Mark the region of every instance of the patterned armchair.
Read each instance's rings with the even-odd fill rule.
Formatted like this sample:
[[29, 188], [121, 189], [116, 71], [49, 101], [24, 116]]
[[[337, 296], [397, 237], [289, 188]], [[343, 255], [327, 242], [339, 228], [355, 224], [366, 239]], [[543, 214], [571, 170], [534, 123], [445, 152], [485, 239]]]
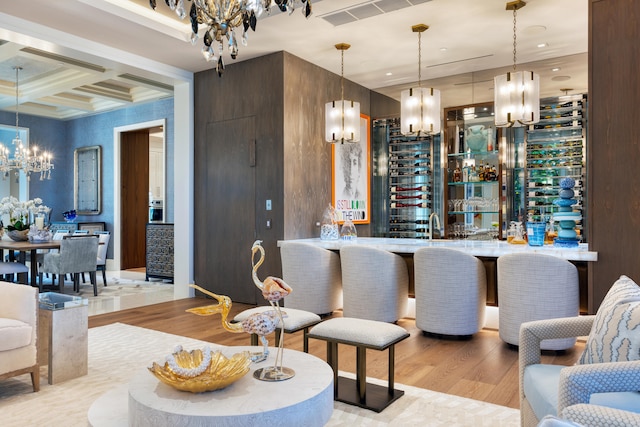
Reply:
[[[606, 344], [609, 337], [599, 335], [598, 329], [604, 329], [610, 334], [615, 328], [616, 337], [612, 340], [631, 350], [628, 358], [632, 359], [640, 340], [640, 326], [636, 321], [630, 335], [625, 336], [614, 326], [624, 323], [615, 320], [615, 308], [612, 312], [610, 307], [621, 308], [620, 301], [609, 307], [606, 302], [608, 295], [596, 316], [588, 316], [541, 320], [523, 323], [520, 330], [519, 366], [521, 425], [525, 427], [536, 426], [545, 416], [552, 415], [587, 426], [619, 426], [640, 425], [640, 360], [605, 362], [601, 360], [585, 360], [584, 353], [579, 364], [569, 367], [541, 364], [541, 341], [546, 339], [576, 337], [589, 335], [585, 354], [591, 351], [606, 352], [614, 346]], [[608, 327], [598, 328], [599, 316], [607, 314]], [[614, 352], [620, 356], [626, 351], [621, 347]], [[621, 305], [628, 305], [624, 309], [629, 312], [629, 298]], [[639, 306], [636, 301], [631, 303], [634, 309]], [[627, 282], [627, 287], [638, 286]]]

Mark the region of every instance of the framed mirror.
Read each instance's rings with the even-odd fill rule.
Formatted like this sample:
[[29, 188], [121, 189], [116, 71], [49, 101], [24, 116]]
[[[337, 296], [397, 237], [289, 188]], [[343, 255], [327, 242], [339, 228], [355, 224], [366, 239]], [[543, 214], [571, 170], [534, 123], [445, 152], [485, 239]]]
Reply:
[[74, 208], [78, 215], [98, 215], [101, 211], [101, 146], [90, 146], [75, 149], [74, 154]]

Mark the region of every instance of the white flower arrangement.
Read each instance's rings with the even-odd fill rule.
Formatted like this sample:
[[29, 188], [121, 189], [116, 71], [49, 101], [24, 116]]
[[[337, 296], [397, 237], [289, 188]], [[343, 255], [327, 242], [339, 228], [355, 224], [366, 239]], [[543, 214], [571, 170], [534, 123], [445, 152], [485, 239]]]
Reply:
[[0, 215], [9, 215], [9, 225], [7, 226], [8, 230], [25, 230], [30, 228], [30, 214], [35, 214], [42, 213], [46, 215], [50, 212], [50, 208], [46, 206], [42, 205], [42, 199], [38, 198], [31, 199], [23, 202], [12, 196], [1, 198], [0, 203]]

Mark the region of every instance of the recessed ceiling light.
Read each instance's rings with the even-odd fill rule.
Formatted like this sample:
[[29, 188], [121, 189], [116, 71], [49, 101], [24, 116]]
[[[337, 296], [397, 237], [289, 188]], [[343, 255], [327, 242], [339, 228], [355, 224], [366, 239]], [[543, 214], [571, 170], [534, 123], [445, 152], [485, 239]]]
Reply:
[[555, 67], [551, 69], [552, 72], [556, 72], [561, 70], [561, 68], [559, 67]]
[[533, 25], [535, 26], [531, 26], [524, 28], [523, 32], [524, 34], [529, 36], [538, 35], [546, 31], [546, 27], [541, 25]]
[[555, 76], [550, 79], [553, 81], [565, 81], [570, 79], [572, 77], [568, 76]]
[[394, 74], [392, 72], [388, 72], [384, 75], [388, 76], [392, 76]]
[[442, 52], [446, 52], [447, 50], [447, 48], [445, 47], [441, 47], [440, 50]]
[[548, 46], [548, 44], [546, 43], [541, 43], [536, 46], [539, 48], [549, 47]]

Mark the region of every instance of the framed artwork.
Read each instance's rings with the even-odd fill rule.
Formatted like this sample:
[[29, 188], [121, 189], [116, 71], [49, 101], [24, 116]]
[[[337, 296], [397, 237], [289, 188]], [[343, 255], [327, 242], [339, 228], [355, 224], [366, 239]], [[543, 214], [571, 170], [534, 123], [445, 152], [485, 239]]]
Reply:
[[360, 142], [356, 143], [332, 144], [332, 204], [336, 211], [340, 224], [349, 218], [354, 224], [365, 224], [370, 223], [370, 117], [361, 114], [360, 120], [361, 132]]
[[98, 215], [101, 211], [101, 146], [90, 146], [76, 149], [74, 153], [74, 208], [78, 215]]
[[96, 231], [105, 231], [106, 229], [106, 223], [104, 222], [81, 222], [83, 223], [78, 223], [78, 230], [85, 230], [89, 231], [89, 234], [93, 234]]

